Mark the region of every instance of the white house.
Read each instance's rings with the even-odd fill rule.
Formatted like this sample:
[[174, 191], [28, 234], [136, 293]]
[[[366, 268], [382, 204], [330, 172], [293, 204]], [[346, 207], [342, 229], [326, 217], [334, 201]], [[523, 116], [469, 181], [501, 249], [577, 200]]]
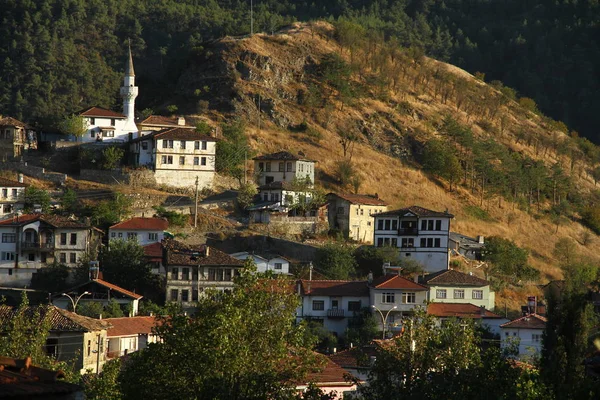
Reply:
[[257, 268], [257, 272], [262, 272], [271, 271], [277, 274], [289, 274], [289, 261], [281, 256], [267, 253], [243, 252], [238, 252], [229, 255], [237, 259], [244, 261], [249, 258], [253, 259]]
[[495, 308], [495, 293], [491, 291], [489, 282], [471, 274], [467, 274], [454, 270], [443, 270], [423, 276], [419, 281], [429, 287], [429, 300], [433, 302], [472, 304], [478, 307], [484, 307], [489, 310]]
[[300, 280], [298, 283], [298, 291], [302, 298], [302, 302], [297, 311], [297, 321], [305, 320], [316, 321], [323, 324], [325, 329], [339, 336], [343, 336], [348, 326], [348, 320], [363, 308], [370, 306], [369, 299], [369, 287], [367, 281], [318, 280]]
[[460, 319], [472, 320], [483, 327], [487, 327], [491, 333], [498, 336], [501, 334], [501, 330], [500, 326], [508, 322], [508, 319], [505, 318], [486, 309], [485, 307], [467, 303], [437, 303], [429, 303], [427, 307], [427, 313], [436, 317], [440, 320], [441, 324], [445, 320], [453, 318]]
[[500, 326], [501, 330], [501, 348], [516, 346], [518, 351], [517, 358], [522, 360], [526, 360], [537, 357], [541, 354], [543, 333], [546, 327], [547, 320], [545, 317], [535, 314], [528, 314], [522, 317], [506, 323]]
[[0, 221], [0, 286], [22, 287], [30, 285], [32, 276], [36, 271], [56, 261], [71, 267], [75, 267], [79, 259], [87, 252], [93, 249], [97, 249], [100, 244], [102, 232], [88, 223], [54, 215], [27, 214]]
[[401, 258], [410, 258], [419, 262], [428, 273], [449, 268], [449, 257], [448, 242], [450, 227], [450, 221], [454, 216], [446, 212], [439, 212], [416, 206], [406, 208], [385, 212], [374, 215], [375, 230], [374, 235], [374, 245], [378, 247], [387, 246], [397, 248]]
[[135, 317], [111, 318], [103, 319], [112, 326], [107, 331], [108, 346], [107, 344], [107, 359], [117, 358], [139, 350], [145, 349], [149, 343], [156, 343], [159, 339], [158, 335], [153, 333], [153, 329], [156, 325], [157, 321], [155, 317], [151, 316], [139, 316]]
[[138, 138], [131, 141], [130, 150], [134, 166], [145, 166], [153, 171], [157, 183], [177, 187], [193, 187], [197, 181], [200, 188], [212, 186], [215, 173], [216, 138], [198, 133], [193, 129], [176, 127], [163, 129]]
[[17, 212], [23, 209], [24, 205], [24, 195], [27, 185], [23, 183], [23, 175], [19, 173], [19, 181], [14, 181], [0, 177], [0, 220], [16, 215]]
[[331, 193], [327, 195], [328, 205], [328, 215], [330, 228], [339, 229], [345, 237], [359, 242], [368, 243], [373, 243], [374, 228], [372, 215], [388, 211], [387, 204], [376, 196], [353, 194], [347, 194]]
[[109, 240], [121, 240], [136, 239], [140, 245], [145, 246], [154, 243], [160, 243], [164, 238], [164, 233], [168, 228], [168, 222], [166, 219], [156, 218], [135, 217], [116, 224], [109, 228]]
[[297, 155], [291, 153], [286, 151], [282, 151], [274, 153], [261, 155], [254, 158], [254, 170], [257, 180], [259, 186], [268, 184], [274, 182], [285, 182], [292, 183], [294, 179], [301, 180], [305, 180], [309, 179], [311, 183], [315, 183], [314, 174], [314, 167], [315, 161], [307, 159], [301, 152]]
[[392, 332], [401, 329], [401, 325], [403, 317], [412, 315], [416, 307], [426, 307], [428, 288], [425, 286], [396, 274], [389, 274], [373, 279], [369, 284], [369, 290], [371, 310], [376, 317], [380, 317], [379, 322], [383, 330], [384, 322], [386, 332]]

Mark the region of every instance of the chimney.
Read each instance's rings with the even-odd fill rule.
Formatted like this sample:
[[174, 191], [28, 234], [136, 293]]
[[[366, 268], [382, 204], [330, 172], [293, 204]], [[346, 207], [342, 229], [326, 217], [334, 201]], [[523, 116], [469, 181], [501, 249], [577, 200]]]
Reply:
[[210, 253], [209, 246], [205, 246], [205, 256], [208, 257]]
[[369, 285], [372, 284], [373, 280], [373, 273], [370, 271], [369, 271], [367, 279]]
[[386, 275], [389, 267], [390, 267], [390, 263], [389, 262], [385, 262], [384, 264], [383, 262], [383, 274]]
[[185, 124], [185, 118], [183, 117], [178, 117], [177, 120], [177, 125], [180, 126], [184, 126]]
[[417, 283], [418, 283], [419, 279], [419, 277], [418, 273], [416, 274], [415, 274], [414, 278], [414, 282]]
[[477, 242], [480, 244], [484, 244], [484, 236], [480, 235], [478, 235], [477, 238]]
[[485, 306], [480, 306], [480, 315], [481, 317], [485, 317], [486, 311], [486, 310]]
[[309, 281], [312, 281], [313, 265], [311, 261], [309, 264]]
[[19, 173], [18, 176], [18, 181], [19, 183], [23, 183], [24, 181], [24, 175], [21, 173]]
[[102, 314], [99, 314], [99, 318], [98, 319], [102, 320]]

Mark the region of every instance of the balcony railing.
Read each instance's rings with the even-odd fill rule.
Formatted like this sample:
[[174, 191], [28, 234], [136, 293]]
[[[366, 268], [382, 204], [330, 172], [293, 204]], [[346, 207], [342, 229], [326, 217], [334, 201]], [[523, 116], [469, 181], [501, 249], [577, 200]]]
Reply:
[[327, 312], [327, 317], [332, 318], [344, 318], [345, 316], [344, 309], [328, 309]]
[[49, 250], [53, 249], [53, 243], [44, 243], [29, 241], [22, 241], [21, 244], [21, 248], [24, 249], [32, 249]]
[[416, 228], [402, 228], [398, 229], [398, 235], [403, 236], [417, 236], [418, 234], [418, 229]]

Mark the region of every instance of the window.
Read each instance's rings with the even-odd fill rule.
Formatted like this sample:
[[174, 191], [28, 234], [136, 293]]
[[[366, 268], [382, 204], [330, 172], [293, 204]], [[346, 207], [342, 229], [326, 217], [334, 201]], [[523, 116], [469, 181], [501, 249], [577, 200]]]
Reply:
[[398, 247], [397, 244], [398, 246], [398, 242], [397, 238], [392, 238], [391, 241], [391, 247]]
[[168, 148], [168, 142], [167, 140], [163, 140], [162, 143], [162, 148]]
[[177, 301], [178, 299], [178, 290], [176, 289], [171, 289], [171, 293], [170, 297], [171, 301]]
[[282, 270], [282, 263], [274, 263], [274, 269], [278, 270]]
[[172, 268], [171, 273], [171, 279], [174, 280], [178, 280], [179, 278], [178, 268]]
[[436, 298], [441, 299], [446, 299], [447, 295], [447, 290], [445, 289], [437, 289], [436, 292]]
[[364, 210], [362, 209], [361, 208], [360, 213], [361, 216], [364, 215]]
[[57, 357], [58, 353], [57, 351], [58, 347], [58, 339], [54, 338], [49, 338], [46, 340], [45, 351], [48, 356], [55, 357]]
[[421, 230], [426, 230], [427, 225], [427, 221], [425, 220], [421, 220]]
[[427, 230], [434, 230], [434, 220], [428, 220], [427, 223]]
[[88, 340], [87, 345], [87, 356], [89, 357], [91, 354], [91, 340]]
[[266, 162], [265, 165], [265, 171], [267, 172], [271, 172], [271, 164], [270, 162]]
[[180, 141], [180, 148], [184, 150], [186, 149], [186, 141]]
[[440, 238], [435, 238], [434, 241], [434, 247], [438, 248], [442, 246], [441, 245]]
[[202, 150], [207, 150], [207, 141], [202, 141]]
[[77, 262], [76, 255], [77, 257], [76, 253], [70, 253], [69, 256], [69, 262], [73, 264]]
[[171, 156], [167, 156], [163, 155], [162, 157], [161, 155], [161, 163], [164, 164], [173, 164], [173, 157]]
[[377, 222], [377, 229], [379, 230], [383, 230], [384, 225], [384, 221], [380, 219]]
[[168, 143], [168, 148], [171, 148], [172, 150], [173, 146], [173, 142], [174, 144], [173, 140], [169, 140], [167, 141]]
[[47, 254], [45, 252], [41, 252], [40, 257], [40, 262], [42, 263], [46, 263], [47, 261]]
[[395, 303], [395, 293], [391, 292], [387, 292], [389, 293], [382, 293], [382, 303], [391, 304]]
[[193, 164], [194, 166], [198, 166], [199, 164], [199, 157], [194, 157], [193, 160]]
[[356, 311], [360, 311], [361, 307], [361, 301], [349, 301], [348, 304], [348, 310], [356, 312]]
[[264, 164], [263, 162], [259, 162], [258, 164], [258, 168], [259, 172], [262, 172], [264, 169]]
[[454, 289], [454, 299], [464, 299], [465, 292], [464, 289]]
[[324, 301], [322, 300], [313, 300], [312, 305], [312, 310], [317, 311], [323, 311], [324, 309]]
[[224, 272], [224, 281], [232, 281], [232, 270], [230, 269], [225, 269]]
[[385, 228], [383, 229], [387, 230], [390, 230], [391, 228], [391, 220], [385, 220]]
[[433, 242], [434, 244], [433, 238], [427, 238], [427, 247], [429, 248], [433, 247]]
[[28, 261], [35, 261], [35, 253], [28, 253]]
[[192, 280], [193, 280], [197, 281], [198, 279], [198, 270], [196, 269], [192, 269]]
[[142, 151], [143, 150], [147, 150], [148, 148], [148, 143], [147, 141], [143, 141], [141, 144]]
[[200, 143], [199, 141], [195, 141], [194, 144], [194, 150], [199, 150], [200, 148]]
[[66, 245], [67, 241], [67, 233], [61, 233], [60, 236], [60, 244], [62, 245]]
[[441, 222], [443, 221], [439, 220], [436, 220], [435, 223], [435, 229], [436, 231], [440, 231], [442, 230], [441, 227]]
[[121, 232], [119, 232], [118, 235], [119, 238], [122, 238], [123, 237], [123, 233]]
[[158, 240], [158, 233], [152, 232], [147, 236], [149, 236], [149, 240], [153, 241]]
[[7, 198], [8, 196], [8, 189], [2, 189], [2, 196], [3, 198]]
[[279, 172], [283, 172], [285, 171], [284, 166], [284, 162], [279, 162], [278, 165], [278, 170]]
[[96, 118], [92, 117], [90, 119], [90, 125], [95, 125], [95, 119]]
[[339, 301], [337, 299], [335, 300], [331, 300], [331, 308], [334, 309], [338, 309], [339, 305]]
[[392, 224], [391, 229], [393, 230], [397, 230], [398, 228], [398, 221], [396, 220], [392, 220]]
[[189, 280], [190, 278], [189, 268], [182, 268], [182, 280]]
[[16, 241], [16, 234], [12, 233], [3, 233], [2, 236], [2, 243], [15, 243]]
[[4, 261], [14, 261], [15, 259], [15, 253], [13, 252], [2, 252], [1, 255], [1, 259]]
[[202, 166], [206, 166], [207, 164], [207, 158], [205, 157], [201, 157], [201, 164]]
[[192, 292], [192, 301], [198, 301], [198, 291], [197, 289], [193, 289]]
[[542, 335], [540, 334], [532, 334], [532, 341], [535, 342], [540, 342], [541, 340]]
[[292, 172], [292, 164], [293, 163], [289, 162], [287, 164], [287, 172]]
[[367, 224], [367, 226], [371, 226], [372, 225], [371, 221], [368, 221]]
[[406, 248], [410, 248], [414, 247], [414, 238], [402, 238], [401, 247]]
[[61, 263], [65, 264], [66, 262], [66, 253], [60, 253], [59, 258], [60, 263]]
[[111, 126], [115, 126], [115, 121], [116, 123], [115, 118], [111, 118], [111, 124], [110, 122]]
[[382, 247], [383, 245], [383, 238], [379, 237], [378, 239], [377, 237], [377, 247]]
[[185, 156], [180, 156], [179, 159], [179, 165], [185, 165]]
[[475, 299], [483, 299], [483, 290], [473, 290], [472, 293], [472, 298]]
[[425, 238], [421, 238], [420, 241], [420, 246], [421, 248], [426, 247], [426, 240]]
[[412, 292], [403, 292], [402, 295], [402, 303], [405, 304], [415, 304], [416, 302], [416, 293]]
[[13, 199], [15, 197], [17, 197], [18, 193], [17, 194], [17, 189], [12, 189], [12, 195]]
[[187, 302], [189, 299], [189, 291], [187, 290], [182, 290], [181, 297], [181, 301], [183, 302]]
[[127, 232], [127, 238], [130, 239], [137, 239], [137, 232]]
[[111, 238], [115, 238], [116, 236], [116, 232], [111, 232]]
[[75, 233], [71, 233], [70, 236], [70, 245], [76, 245], [77, 243], [77, 234]]
[[217, 269], [213, 268], [209, 268], [208, 271], [208, 280], [211, 281], [216, 281], [217, 276]]

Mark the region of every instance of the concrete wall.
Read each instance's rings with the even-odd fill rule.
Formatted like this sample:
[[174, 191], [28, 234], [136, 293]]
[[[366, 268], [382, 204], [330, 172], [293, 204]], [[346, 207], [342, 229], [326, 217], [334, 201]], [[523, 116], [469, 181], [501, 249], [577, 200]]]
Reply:
[[181, 170], [168, 170], [162, 169], [154, 171], [154, 174], [157, 184], [178, 187], [195, 188], [195, 181], [198, 177], [199, 185], [199, 189], [206, 188], [211, 188], [213, 185], [213, 181], [215, 173], [214, 170], [191, 170], [187, 171]]
[[[489, 310], [493, 310], [495, 306], [495, 293], [491, 291], [489, 285], [480, 287], [464, 286], [453, 286], [443, 285], [445, 286], [427, 285], [430, 287], [429, 294], [429, 300], [433, 302], [444, 303], [450, 303], [473, 304], [479, 306], [483, 306]], [[481, 299], [477, 299], [473, 297], [473, 290], [479, 290], [483, 291], [483, 295]], [[446, 298], [437, 298], [437, 289], [446, 290]], [[455, 290], [464, 290], [464, 298], [455, 297]]]
[[132, 170], [126, 169], [108, 170], [86, 169], [80, 169], [79, 179], [108, 184], [114, 184], [118, 183], [123, 184], [128, 184], [134, 187], [152, 187], [156, 186], [156, 180], [152, 171], [147, 169]]
[[314, 260], [317, 251], [317, 247], [311, 245], [293, 241], [261, 235], [255, 235], [253, 236], [232, 236], [222, 240], [212, 237], [208, 237], [205, 243], [229, 254], [241, 251], [267, 251], [278, 254], [284, 257], [302, 262], [306, 262]]

